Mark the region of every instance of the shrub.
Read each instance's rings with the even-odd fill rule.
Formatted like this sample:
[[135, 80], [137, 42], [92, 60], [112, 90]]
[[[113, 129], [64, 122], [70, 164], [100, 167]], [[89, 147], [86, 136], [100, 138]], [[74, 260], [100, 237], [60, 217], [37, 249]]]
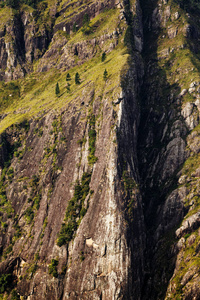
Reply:
[[26, 211], [25, 212], [25, 216], [28, 223], [31, 223], [32, 219], [33, 221], [34, 215], [33, 208], [32, 207], [28, 207]]
[[16, 290], [12, 290], [11, 295], [11, 300], [20, 300], [20, 296], [18, 294]]
[[1, 275], [0, 276], [0, 293], [3, 293], [8, 290], [10, 286], [12, 283], [12, 275], [10, 274], [3, 274]]
[[66, 77], [66, 81], [70, 81], [71, 79], [71, 77], [69, 73], [67, 73]]
[[52, 258], [51, 263], [49, 266], [49, 274], [53, 275], [53, 277], [57, 278], [58, 276], [57, 268], [58, 262], [58, 260], [54, 259], [53, 260]]

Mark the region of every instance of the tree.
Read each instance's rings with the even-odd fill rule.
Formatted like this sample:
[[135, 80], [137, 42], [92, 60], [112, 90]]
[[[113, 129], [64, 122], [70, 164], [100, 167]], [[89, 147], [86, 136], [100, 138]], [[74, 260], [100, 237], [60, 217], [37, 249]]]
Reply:
[[102, 54], [101, 61], [104, 62], [106, 58], [106, 53], [104, 51]]
[[108, 73], [106, 69], [105, 70], [103, 74], [103, 78], [106, 82], [108, 75]]
[[70, 83], [68, 81], [66, 88], [69, 93], [70, 90]]
[[83, 26], [86, 27], [88, 26], [90, 22], [90, 18], [88, 14], [86, 13], [83, 18]]
[[80, 77], [78, 71], [75, 75], [75, 84], [80, 84]]
[[70, 81], [71, 79], [71, 77], [69, 73], [67, 73], [66, 77], [66, 81]]
[[13, 8], [17, 8], [18, 4], [18, 1], [16, 0], [6, 0], [6, 5], [9, 6]]
[[55, 90], [55, 94], [58, 95], [59, 95], [60, 91], [59, 85], [58, 82], [57, 82]]

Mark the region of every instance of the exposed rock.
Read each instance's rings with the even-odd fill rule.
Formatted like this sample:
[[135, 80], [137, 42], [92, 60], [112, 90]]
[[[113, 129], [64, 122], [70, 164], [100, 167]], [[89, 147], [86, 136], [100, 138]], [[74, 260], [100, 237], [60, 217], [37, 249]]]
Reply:
[[165, 159], [166, 158], [163, 165], [162, 174], [161, 172], [162, 179], [165, 179], [171, 175], [184, 161], [186, 157], [185, 147], [186, 145], [184, 140], [180, 137], [176, 137], [171, 141], [169, 143], [164, 154]]
[[175, 38], [178, 32], [178, 28], [177, 28], [171, 27], [173, 28], [168, 28], [167, 33], [168, 33], [168, 37], [171, 39]]
[[185, 240], [183, 237], [178, 241], [177, 246], [178, 251], [182, 250], [184, 248], [185, 244]]
[[184, 199], [186, 198], [187, 194], [187, 189], [184, 187], [182, 187], [172, 192], [168, 198], [166, 199], [165, 204], [163, 210], [162, 220], [163, 230], [165, 231], [170, 229], [180, 222], [183, 217], [184, 213]]
[[189, 144], [189, 148], [192, 149], [190, 150], [197, 154], [198, 153], [200, 152], [200, 137], [198, 136], [197, 136], [192, 139], [188, 139]]
[[188, 90], [190, 94], [195, 92], [196, 88], [194, 87], [189, 88]]
[[198, 228], [198, 227], [200, 223], [200, 212], [197, 212], [197, 213], [189, 217], [185, 220], [183, 221], [182, 226], [178, 229], [176, 231], [176, 235], [177, 237], [181, 237], [184, 234], [190, 232], [194, 229]]
[[182, 109], [181, 113], [185, 120], [186, 124], [190, 130], [194, 129], [198, 124], [199, 120], [199, 114], [196, 105], [192, 103], [187, 102], [183, 109]]
[[179, 95], [178, 97], [182, 97], [187, 93], [187, 89], [183, 89]]

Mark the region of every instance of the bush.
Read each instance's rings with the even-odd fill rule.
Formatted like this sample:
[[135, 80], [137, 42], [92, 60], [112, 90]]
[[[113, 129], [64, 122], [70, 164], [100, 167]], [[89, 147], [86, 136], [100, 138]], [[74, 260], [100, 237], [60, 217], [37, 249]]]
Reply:
[[34, 215], [33, 208], [32, 207], [28, 207], [26, 211], [25, 212], [25, 216], [27, 220], [28, 223], [31, 223], [32, 219], [33, 221]]
[[8, 290], [12, 283], [12, 275], [10, 274], [4, 274], [0, 275], [0, 293], [3, 293]]
[[16, 290], [12, 290], [11, 296], [11, 300], [20, 300], [20, 296], [18, 295]]
[[75, 221], [69, 220], [67, 224], [63, 223], [62, 226], [61, 230], [59, 234], [58, 240], [57, 241], [57, 245], [61, 247], [63, 245], [72, 240], [75, 230], [76, 232], [77, 226], [77, 225]]
[[53, 277], [57, 278], [58, 276], [57, 268], [58, 262], [58, 260], [54, 259], [53, 260], [52, 258], [51, 263], [49, 266], [49, 274], [53, 275]]

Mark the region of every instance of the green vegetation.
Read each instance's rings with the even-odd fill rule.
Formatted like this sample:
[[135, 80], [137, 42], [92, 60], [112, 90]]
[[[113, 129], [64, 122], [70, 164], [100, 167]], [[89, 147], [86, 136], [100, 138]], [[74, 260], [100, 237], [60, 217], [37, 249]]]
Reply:
[[86, 13], [83, 18], [83, 26], [85, 27], [89, 26], [90, 20], [90, 18], [88, 14]]
[[122, 176], [122, 178], [124, 186], [125, 193], [125, 197], [128, 201], [127, 207], [128, 211], [128, 216], [131, 222], [132, 220], [133, 222], [133, 212], [136, 199], [135, 199], [138, 188], [136, 183], [134, 179], [131, 177], [130, 176], [126, 170], [124, 170]]
[[[8, 6], [10, 6], [10, 7], [15, 9], [19, 7], [20, 4], [25, 4], [30, 6], [34, 8], [36, 8], [38, 3], [44, 0], [4, 0], [6, 1], [2, 4], [4, 5], [4, 4]], [[4, 2], [2, 1], [0, 1], [0, 2]]]
[[80, 80], [80, 76], [78, 72], [76, 72], [75, 77], [75, 84], [80, 84], [81, 83]]
[[57, 82], [55, 90], [55, 94], [58, 96], [60, 94], [60, 90], [58, 82]]
[[29, 278], [32, 278], [35, 273], [36, 272], [38, 267], [37, 262], [34, 262], [34, 263], [30, 265], [30, 266], [27, 270], [26, 272], [31, 275], [30, 276]]
[[66, 88], [69, 93], [70, 91], [70, 83], [68, 81]]
[[81, 184], [77, 181], [75, 186], [74, 195], [72, 199], [69, 202], [65, 215], [64, 223], [62, 225], [57, 241], [57, 245], [61, 247], [63, 245], [69, 242], [73, 239], [74, 234], [78, 227], [87, 210], [84, 205], [84, 200], [85, 202], [86, 197], [89, 193], [90, 187], [89, 189], [89, 185], [91, 178], [91, 173], [84, 173], [81, 179]]
[[72, 32], [73, 30], [73, 33], [76, 33], [78, 30], [78, 26], [76, 22], [73, 24]]
[[89, 118], [89, 129], [88, 133], [89, 139], [89, 149], [88, 162], [91, 166], [92, 165], [99, 159], [95, 156], [95, 148], [96, 138], [95, 121], [95, 115], [91, 114]]
[[71, 79], [71, 77], [69, 73], [67, 73], [66, 77], [66, 81], [70, 81]]
[[92, 28], [90, 26], [90, 18], [88, 14], [86, 13], [83, 18], [83, 25], [82, 32], [87, 35], [88, 35], [92, 32]]
[[103, 52], [101, 57], [101, 61], [104, 62], [106, 59], [106, 54], [107, 53]]
[[82, 263], [85, 259], [85, 256], [83, 251], [81, 251], [80, 254], [80, 260]]
[[34, 212], [32, 207], [28, 207], [25, 212], [25, 217], [29, 225], [31, 223], [34, 217]]
[[191, 11], [195, 13], [198, 13], [200, 10], [200, 1], [198, 0], [175, 0], [177, 4], [178, 3], [180, 6], [180, 7], [190, 12]]
[[105, 69], [103, 74], [103, 78], [105, 82], [106, 81], [108, 77], [108, 73], [106, 69]]
[[20, 297], [15, 289], [13, 291], [12, 289], [11, 296], [11, 300], [20, 300]]
[[12, 281], [13, 279], [11, 274], [3, 274], [1, 275], [0, 276], [0, 293], [4, 293], [5, 291], [9, 291], [10, 287], [11, 289]]
[[49, 267], [49, 272], [48, 270], [49, 274], [50, 274], [54, 277], [57, 278], [58, 276], [57, 268], [58, 264], [58, 260], [54, 259], [52, 259], [50, 264]]

